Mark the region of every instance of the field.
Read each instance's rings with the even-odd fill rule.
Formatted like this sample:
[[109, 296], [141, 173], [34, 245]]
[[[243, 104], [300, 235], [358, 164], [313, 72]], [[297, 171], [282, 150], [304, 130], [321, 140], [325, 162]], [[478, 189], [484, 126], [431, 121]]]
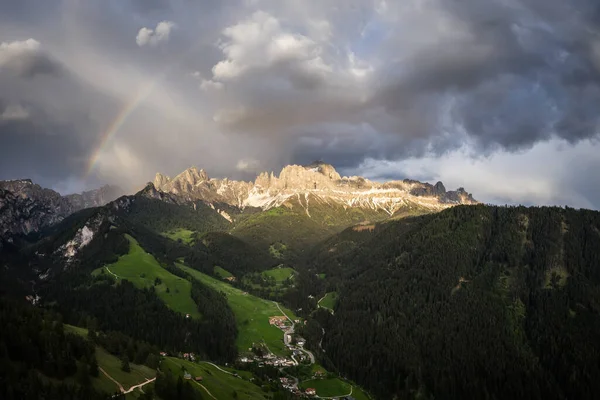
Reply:
[[[274, 302], [265, 300], [246, 293], [224, 282], [214, 278], [181, 264], [177, 264], [180, 268], [195, 278], [218, 291], [225, 293], [229, 304], [235, 315], [237, 325], [239, 331], [237, 341], [237, 345], [240, 352], [247, 352], [253, 343], [265, 342], [273, 353], [280, 355], [285, 355], [286, 351], [283, 341], [283, 333], [280, 329], [269, 324], [269, 317], [274, 316], [283, 315]], [[287, 316], [293, 319], [298, 319], [290, 310], [282, 307]]]
[[274, 278], [278, 285], [284, 282], [288, 278], [293, 276], [295, 272], [294, 269], [290, 268], [281, 268], [277, 267], [279, 268], [275, 268], [268, 270], [267, 270], [262, 273], [265, 277], [266, 276]]
[[[154, 286], [157, 294], [166, 305], [173, 310], [185, 314], [189, 314], [193, 318], [200, 318], [200, 315], [194, 302], [191, 297], [191, 283], [185, 279], [175, 276], [160, 266], [154, 257], [142, 249], [134, 238], [127, 234], [126, 236], [130, 243], [129, 253], [120, 257], [116, 263], [100, 268], [92, 272], [95, 275], [103, 272], [119, 279], [125, 279], [131, 281], [136, 287], [143, 288]], [[156, 278], [160, 279], [161, 283], [155, 286]]]
[[318, 396], [323, 397], [327, 397], [342, 396], [347, 395], [350, 393], [352, 386], [348, 383], [336, 378], [330, 379], [318, 379], [308, 380], [301, 383], [299, 387], [303, 389], [310, 388], [315, 388]]
[[[192, 375], [192, 381], [196, 376], [200, 376], [204, 379], [200, 382], [203, 387], [194, 382], [190, 383], [199, 390], [204, 398], [229, 399], [252, 400], [263, 400], [267, 397], [260, 387], [251, 383], [246, 380], [221, 371], [215, 367], [207, 363], [193, 363], [188, 361], [175, 358], [167, 358], [162, 361], [161, 366], [161, 370], [169, 370], [176, 375], [183, 375], [182, 367]], [[206, 389], [210, 394], [206, 394]]]
[[[120, 383], [126, 390], [132, 386], [143, 382], [154, 377], [157, 373], [147, 366], [130, 363], [131, 372], [128, 373], [121, 370], [121, 362], [119, 358], [109, 353], [101, 347], [96, 347], [96, 357], [99, 367]], [[109, 393], [114, 393], [120, 391], [116, 384], [100, 371], [98, 378], [92, 378], [92, 384], [97, 389]], [[88, 331], [87, 329], [66, 324], [64, 326], [65, 332], [71, 332], [87, 338]], [[129, 395], [134, 395], [136, 390]]]
[[[130, 363], [131, 372], [128, 373], [121, 370], [121, 363], [120, 359], [104, 350], [102, 347], [96, 347], [96, 356], [99, 367], [103, 369], [123, 386], [126, 390], [130, 387], [143, 382], [154, 377], [157, 372], [146, 366]], [[113, 382], [109, 381], [112, 385], [114, 391], [118, 390]], [[99, 378], [103, 377], [107, 379], [101, 371]]]
[[64, 324], [64, 328], [65, 332], [70, 332], [84, 337], [87, 338], [88, 332], [88, 330], [84, 328], [79, 327], [67, 324]]
[[214, 269], [214, 273], [218, 276], [223, 279], [234, 276], [230, 273], [230, 272], [219, 266], [215, 266]]
[[318, 379], [308, 380], [303, 382], [298, 386], [304, 389], [309, 388], [315, 388], [318, 396], [325, 397], [343, 396], [349, 394], [351, 390], [351, 385], [341, 380], [336, 378], [330, 379]]
[[337, 292], [328, 292], [319, 302], [319, 306], [325, 308], [332, 310], [333, 310], [337, 302], [338, 296]]
[[187, 229], [179, 228], [174, 230], [162, 233], [162, 235], [171, 239], [177, 241], [181, 240], [182, 243], [189, 245], [193, 244], [195, 232]]

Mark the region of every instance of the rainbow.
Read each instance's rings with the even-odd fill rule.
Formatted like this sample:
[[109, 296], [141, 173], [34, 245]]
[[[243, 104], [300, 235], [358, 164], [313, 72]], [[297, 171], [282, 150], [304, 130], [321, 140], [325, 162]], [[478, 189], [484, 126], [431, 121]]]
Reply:
[[119, 130], [127, 121], [128, 118], [143, 101], [150, 95], [160, 78], [153, 80], [141, 88], [130, 100], [125, 103], [109, 126], [101, 136], [98, 144], [88, 161], [84, 178], [87, 178], [93, 171], [101, 155], [111, 140]]

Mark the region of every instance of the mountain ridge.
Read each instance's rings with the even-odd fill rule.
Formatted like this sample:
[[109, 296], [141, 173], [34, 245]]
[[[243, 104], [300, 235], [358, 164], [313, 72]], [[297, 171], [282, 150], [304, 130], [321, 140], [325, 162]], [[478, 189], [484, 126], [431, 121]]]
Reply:
[[25, 235], [36, 232], [55, 224], [77, 211], [87, 208], [102, 206], [114, 200], [123, 194], [123, 190], [116, 186], [106, 185], [94, 190], [84, 192], [77, 194], [63, 195], [51, 189], [41, 187], [30, 179], [0, 180], [0, 239], [7, 239], [14, 235]]
[[328, 202], [337, 203], [346, 207], [354, 207], [380, 209], [391, 215], [411, 202], [431, 211], [437, 211], [459, 204], [478, 204], [474, 197], [461, 187], [454, 191], [447, 191], [442, 182], [438, 182], [434, 185], [408, 179], [380, 183], [358, 176], [342, 177], [332, 165], [318, 161], [307, 165], [286, 165], [277, 176], [272, 172], [261, 172], [253, 182], [214, 178], [210, 178], [205, 171], [194, 166], [185, 170], [174, 178], [158, 173], [152, 183], [157, 190], [179, 196], [187, 200], [200, 200], [224, 203], [241, 208], [255, 207], [267, 210], [284, 204], [294, 197], [304, 196], [307, 203], [310, 195]]

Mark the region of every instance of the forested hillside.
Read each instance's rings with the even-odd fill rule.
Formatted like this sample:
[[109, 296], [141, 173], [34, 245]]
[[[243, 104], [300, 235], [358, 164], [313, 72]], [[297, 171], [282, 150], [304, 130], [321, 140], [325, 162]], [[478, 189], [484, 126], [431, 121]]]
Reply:
[[91, 377], [98, 376], [98, 365], [96, 359], [94, 346], [83, 338], [72, 333], [66, 333], [64, 327], [58, 316], [20, 303], [0, 298], [0, 372], [0, 398], [10, 400], [25, 399], [72, 400], [85, 398], [90, 400], [111, 398], [108, 394], [96, 391], [91, 385]]
[[[306, 339], [306, 347], [327, 370], [369, 389], [376, 398], [421, 399], [515, 399], [592, 399], [600, 390], [600, 212], [555, 208], [494, 207], [479, 205], [453, 207], [439, 213], [381, 221], [379, 212], [333, 210], [326, 204], [296, 202], [265, 211], [234, 214], [231, 222], [205, 203], [183, 205], [132, 195], [104, 207], [77, 212], [43, 232], [4, 243], [0, 258], [3, 295], [37, 294], [37, 306], [61, 316], [69, 324], [109, 333], [110, 340], [99, 334], [95, 340], [115, 356], [143, 362], [158, 351], [195, 353], [200, 359], [231, 363], [250, 345], [238, 346], [240, 338], [248, 337], [248, 330], [280, 312], [273, 303], [261, 321], [248, 293], [279, 301], [307, 322], [296, 326], [296, 334]], [[84, 385], [47, 387], [44, 376], [63, 382], [76, 381], [82, 365], [94, 364], [88, 349], [46, 358], [4, 349], [26, 346], [16, 335], [1, 336], [0, 351], [5, 372], [14, 378], [13, 393], [20, 395], [33, 370], [42, 373], [34, 381], [42, 394], [62, 390], [67, 398], [85, 390], [93, 398], [96, 394]], [[4, 307], [6, 325], [43, 347], [49, 339], [59, 348], [79, 346], [78, 339], [60, 332], [58, 325], [44, 322], [47, 314], [23, 311], [32, 321], [13, 321], [17, 314]], [[265, 324], [273, 333], [270, 346], [284, 352], [282, 333]], [[156, 388], [167, 392], [178, 384], [159, 374]], [[140, 346], [124, 346], [125, 340]], [[31, 333], [37, 328], [44, 337]]]
[[321, 319], [326, 332], [323, 345], [327, 355], [339, 369], [383, 398], [455, 398], [502, 399], [526, 398], [549, 399], [592, 399], [600, 390], [600, 212], [554, 208], [499, 208], [479, 205], [453, 208], [437, 214], [385, 224], [372, 232], [369, 239], [345, 252], [323, 252], [314, 260], [317, 271], [338, 274], [341, 292], [334, 316]]
[[136, 195], [116, 201], [116, 205], [123, 204], [119, 210], [121, 215], [125, 217], [132, 222], [157, 232], [165, 232], [174, 228], [184, 228], [198, 232], [223, 231], [229, 228], [230, 222], [208, 205], [201, 201], [196, 202], [183, 205], [169, 203], [159, 200], [145, 197], [142, 195]]

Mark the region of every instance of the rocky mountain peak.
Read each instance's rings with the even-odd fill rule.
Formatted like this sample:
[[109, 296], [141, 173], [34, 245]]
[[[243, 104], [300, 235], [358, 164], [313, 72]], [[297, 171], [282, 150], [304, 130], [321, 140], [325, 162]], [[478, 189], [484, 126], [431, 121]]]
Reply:
[[446, 193], [446, 189], [442, 182], [440, 181], [438, 181], [434, 186], [434, 187], [436, 194], [442, 194]]
[[203, 182], [209, 181], [210, 179], [207, 173], [203, 169], [199, 169], [194, 166], [187, 169], [172, 179], [168, 179], [162, 175], [157, 177], [154, 182], [156, 187], [164, 191], [179, 194], [183, 194], [193, 192], [195, 187]]
[[156, 173], [155, 179], [154, 179], [153, 183], [155, 187], [161, 187], [171, 181], [171, 178], [167, 176], [160, 173]]
[[332, 180], [340, 180], [341, 176], [340, 175], [331, 164], [328, 164], [322, 161], [315, 161], [310, 164], [306, 165], [305, 168], [310, 170], [314, 172], [318, 172]]
[[203, 200], [209, 202], [224, 203], [242, 208], [249, 206], [267, 209], [281, 205], [293, 198], [299, 199], [303, 197], [307, 203], [310, 195], [328, 204], [338, 203], [344, 207], [365, 207], [373, 209], [382, 209], [391, 214], [400, 208], [413, 204], [418, 207], [434, 210], [442, 209], [457, 204], [470, 204], [476, 202], [469, 193], [447, 191], [442, 181], [433, 185], [412, 180], [394, 181], [382, 183], [372, 182], [362, 177], [341, 177], [332, 165], [319, 161], [306, 165], [286, 165], [277, 176], [272, 172], [264, 172], [259, 174], [253, 183], [226, 179], [208, 179], [208, 175], [202, 170], [192, 167], [171, 180], [155, 179], [156, 189], [179, 196], [187, 200]]

